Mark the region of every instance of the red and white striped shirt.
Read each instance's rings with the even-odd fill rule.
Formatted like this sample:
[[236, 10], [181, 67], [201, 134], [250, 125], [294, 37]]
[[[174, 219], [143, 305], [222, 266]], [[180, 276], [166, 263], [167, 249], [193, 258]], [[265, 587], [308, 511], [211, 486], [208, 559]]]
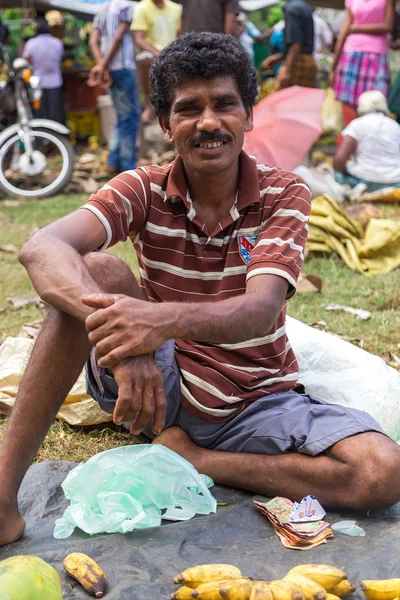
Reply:
[[[205, 234], [205, 226], [197, 216], [189, 195], [181, 157], [166, 167], [152, 166], [125, 172], [113, 179], [94, 195], [83, 208], [91, 210], [104, 225], [107, 235], [105, 248], [130, 238], [136, 250], [141, 278], [141, 287], [151, 302], [215, 302], [245, 293], [247, 280], [259, 274], [275, 274], [289, 281], [289, 297], [294, 294], [297, 279], [303, 262], [311, 202], [311, 191], [300, 177], [280, 169], [259, 165], [243, 151], [240, 156], [240, 182], [236, 200], [228, 213], [210, 236]], [[285, 331], [286, 303], [269, 335], [233, 344], [214, 344], [185, 340], [176, 340], [176, 358], [181, 374], [181, 404], [185, 409], [206, 421], [215, 422], [230, 418], [250, 402], [272, 393], [293, 389], [298, 380], [298, 365]]]

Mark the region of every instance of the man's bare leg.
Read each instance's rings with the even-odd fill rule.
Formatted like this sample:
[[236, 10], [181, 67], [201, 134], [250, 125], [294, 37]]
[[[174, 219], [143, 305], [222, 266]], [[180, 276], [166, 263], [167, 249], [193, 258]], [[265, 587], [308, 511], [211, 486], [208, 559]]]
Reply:
[[[77, 379], [89, 355], [90, 348], [84, 323], [58, 310], [52, 309], [41, 330], [24, 374], [4, 439], [0, 447], [0, 545], [11, 543], [21, 536], [25, 527], [25, 523], [18, 509], [17, 494], [22, 481], [61, 405]], [[121, 293], [137, 297], [143, 297], [131, 271], [121, 260], [106, 254], [98, 254], [90, 257], [87, 261], [93, 277], [105, 292]]]
[[400, 448], [395, 442], [378, 433], [363, 433], [343, 440], [334, 445], [326, 454], [313, 457], [298, 453], [293, 453], [277, 456], [270, 456], [213, 451], [198, 447], [182, 429], [174, 427], [163, 432], [153, 443], [160, 443], [175, 451], [193, 464], [198, 471], [209, 476], [218, 484], [239, 488], [270, 497], [283, 496], [298, 501], [308, 494], [314, 494], [323, 506], [359, 510], [376, 510], [390, 506], [400, 500], [400, 481], [398, 474], [400, 467]]

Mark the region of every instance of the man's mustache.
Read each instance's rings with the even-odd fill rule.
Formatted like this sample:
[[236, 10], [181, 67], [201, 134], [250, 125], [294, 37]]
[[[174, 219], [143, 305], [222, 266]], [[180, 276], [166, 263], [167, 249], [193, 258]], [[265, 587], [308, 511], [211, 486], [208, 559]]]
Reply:
[[206, 143], [210, 143], [221, 142], [226, 143], [232, 141], [232, 137], [219, 131], [215, 131], [211, 132], [202, 131], [192, 139], [192, 146], [196, 146], [200, 144]]

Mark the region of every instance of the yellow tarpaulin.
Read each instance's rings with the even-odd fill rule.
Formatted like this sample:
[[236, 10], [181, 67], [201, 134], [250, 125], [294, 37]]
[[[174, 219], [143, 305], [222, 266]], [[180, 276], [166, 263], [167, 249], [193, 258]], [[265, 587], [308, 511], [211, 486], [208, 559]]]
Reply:
[[387, 273], [400, 266], [400, 220], [388, 219], [371, 219], [365, 232], [360, 224], [347, 215], [341, 206], [328, 196], [324, 195], [316, 198], [312, 202], [309, 237], [307, 247], [310, 251], [329, 252], [335, 252], [341, 257], [348, 267], [368, 276], [373, 276]]
[[[0, 347], [0, 414], [8, 414], [14, 404], [16, 396], [23, 373], [34, 344], [34, 340], [21, 337], [14, 338], [8, 337]], [[57, 416], [71, 425], [80, 426], [95, 425], [113, 420], [112, 415], [105, 413], [93, 399], [86, 394], [83, 372], [68, 395]]]

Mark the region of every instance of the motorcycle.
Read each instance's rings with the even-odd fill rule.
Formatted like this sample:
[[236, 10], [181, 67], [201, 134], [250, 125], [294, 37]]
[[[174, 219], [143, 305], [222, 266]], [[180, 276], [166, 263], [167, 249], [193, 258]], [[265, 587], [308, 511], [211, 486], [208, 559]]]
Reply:
[[40, 107], [42, 92], [40, 78], [32, 73], [25, 58], [16, 58], [11, 67], [5, 48], [0, 46], [0, 62], [2, 67], [0, 71], [0, 190], [8, 195], [41, 198], [52, 196], [62, 191], [72, 178], [75, 160], [74, 150], [68, 138], [70, 130], [60, 123], [47, 119], [33, 118], [32, 108], [37, 111]]

